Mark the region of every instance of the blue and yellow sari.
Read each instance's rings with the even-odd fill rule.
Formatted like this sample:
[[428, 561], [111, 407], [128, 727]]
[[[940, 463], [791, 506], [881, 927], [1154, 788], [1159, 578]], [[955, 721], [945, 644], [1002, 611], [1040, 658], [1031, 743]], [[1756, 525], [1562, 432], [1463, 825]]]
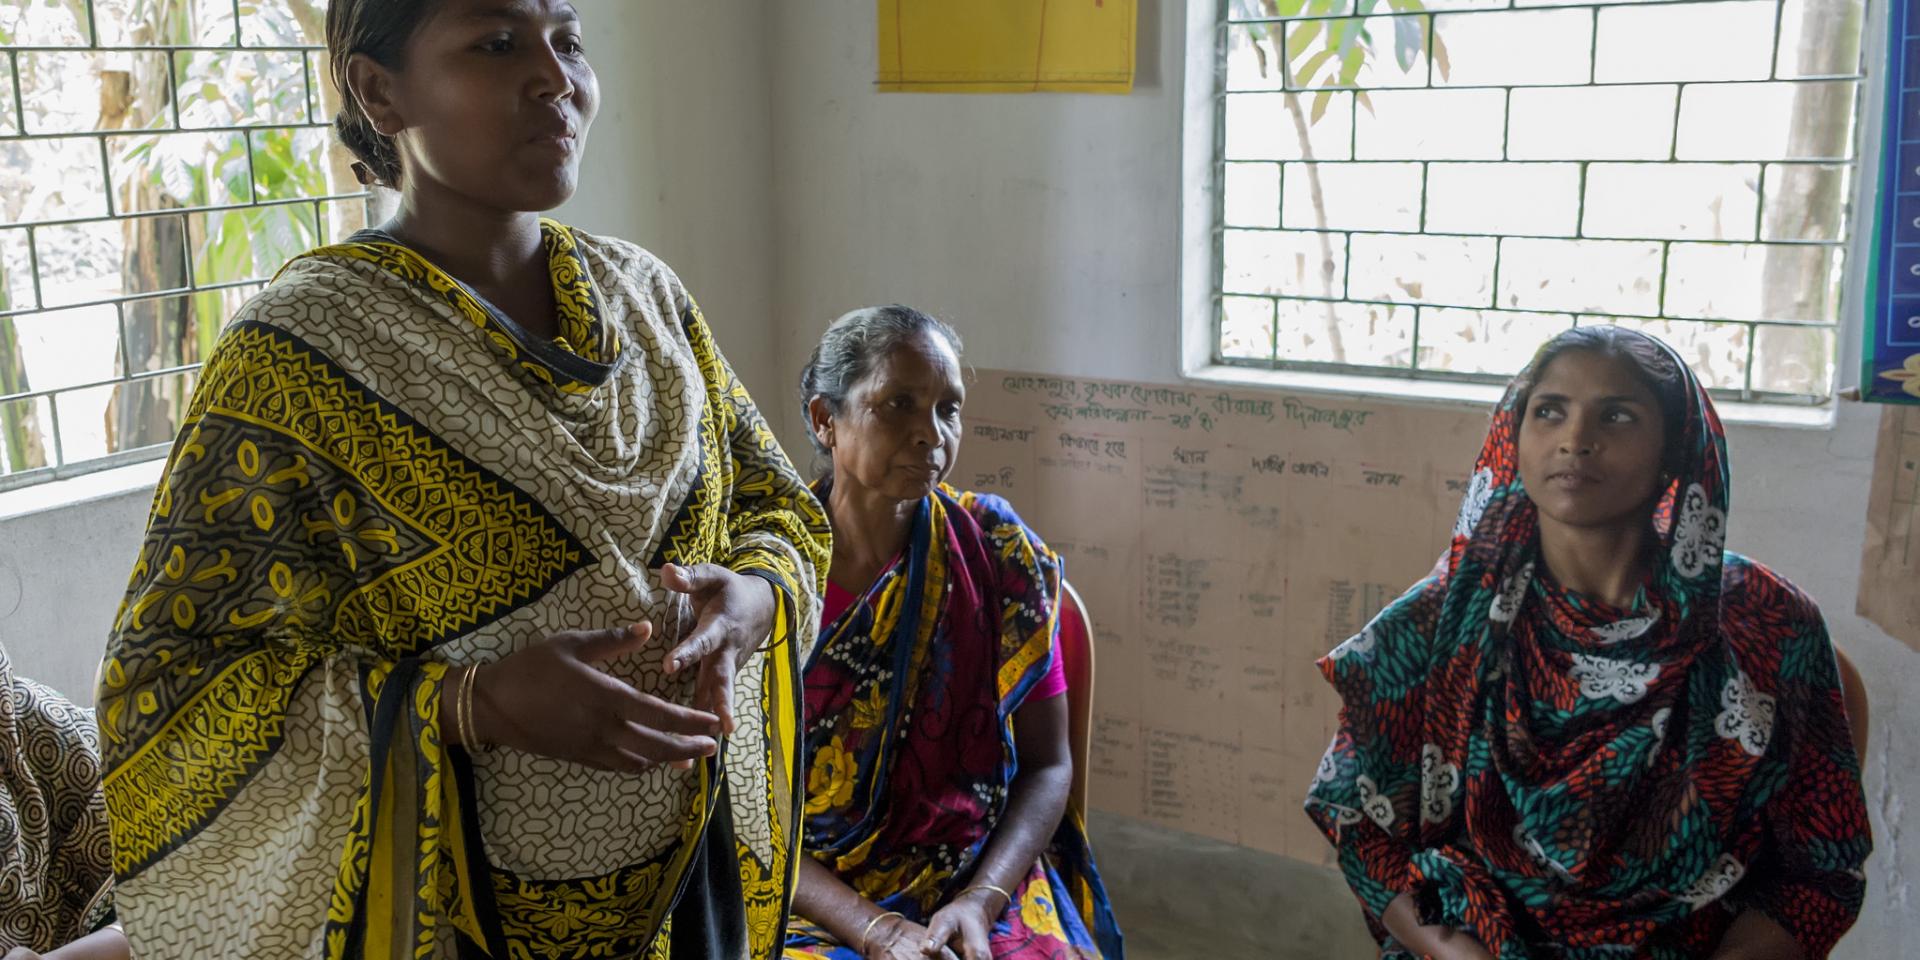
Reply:
[[[853, 606], [822, 630], [822, 641], [804, 669], [806, 799], [804, 849], [866, 899], [921, 924], [966, 887], [1006, 807], [1018, 769], [1012, 718], [1046, 673], [1055, 654], [1062, 572], [1060, 560], [1002, 499], [941, 488], [921, 502], [908, 547]], [[1121, 939], [1082, 824], [1069, 813], [989, 934], [995, 959], [1122, 958]], [[796, 916], [786, 955], [857, 960], [858, 952]]]

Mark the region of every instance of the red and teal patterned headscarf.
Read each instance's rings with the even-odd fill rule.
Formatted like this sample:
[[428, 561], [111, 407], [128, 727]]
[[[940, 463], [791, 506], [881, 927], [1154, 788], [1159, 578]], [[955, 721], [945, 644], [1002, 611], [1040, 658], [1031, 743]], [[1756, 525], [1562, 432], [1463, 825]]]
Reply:
[[[1670, 417], [1668, 469], [1650, 515], [1649, 573], [1632, 607], [1620, 608], [1560, 587], [1540, 558], [1538, 514], [1518, 473], [1517, 445], [1532, 369], [1520, 376], [1496, 411], [1442, 564], [1319, 664], [1343, 700], [1340, 728], [1316, 772], [1306, 809], [1331, 841], [1386, 956], [1405, 956], [1378, 920], [1396, 896], [1411, 893], [1422, 920], [1466, 930], [1502, 959], [1607, 960], [1704, 956], [1743, 910], [1760, 910], [1796, 936], [1810, 957], [1824, 957], [1859, 912], [1871, 839], [1832, 648], [1815, 602], [1769, 569], [1725, 550], [1730, 488], [1724, 435], [1708, 393], [1669, 347], [1646, 337], [1672, 365], [1682, 409]], [[1645, 336], [1616, 329], [1614, 341]]]

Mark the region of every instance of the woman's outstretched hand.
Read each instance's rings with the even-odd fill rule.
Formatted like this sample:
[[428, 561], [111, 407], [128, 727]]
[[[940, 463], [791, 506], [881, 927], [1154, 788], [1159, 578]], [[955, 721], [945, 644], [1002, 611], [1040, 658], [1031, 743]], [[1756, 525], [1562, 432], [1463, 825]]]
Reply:
[[626, 627], [559, 633], [494, 663], [480, 666], [474, 680], [473, 733], [479, 740], [606, 770], [637, 774], [664, 763], [688, 768], [694, 759], [715, 754], [722, 721], [715, 714], [675, 704], [643, 692], [603, 671], [604, 664], [643, 647], [653, 635], [652, 624], [642, 623]]
[[760, 577], [738, 573], [716, 564], [668, 565], [662, 568], [661, 581], [670, 590], [688, 597], [696, 621], [676, 648], [667, 654], [665, 668], [670, 675], [696, 662], [699, 666], [694, 705], [718, 717], [722, 734], [734, 732], [733, 683], [738, 664], [761, 647], [771, 634], [777, 601], [772, 583]]

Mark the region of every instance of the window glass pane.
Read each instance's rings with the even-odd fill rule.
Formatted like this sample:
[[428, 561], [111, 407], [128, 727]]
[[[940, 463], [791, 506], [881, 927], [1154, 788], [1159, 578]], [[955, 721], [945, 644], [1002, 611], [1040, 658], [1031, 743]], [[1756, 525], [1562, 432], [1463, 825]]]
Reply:
[[90, 136], [36, 140], [0, 141], [0, 177], [7, 188], [0, 191], [0, 220], [14, 224], [102, 217], [108, 214], [105, 174], [99, 142]]
[[115, 305], [108, 304], [0, 318], [0, 347], [4, 343], [10, 326], [16, 356], [13, 371], [15, 383], [21, 390], [40, 392], [113, 379], [119, 364], [118, 314]]
[[172, 121], [165, 52], [25, 52], [18, 55], [19, 79], [27, 134], [51, 134], [140, 129], [171, 126]]
[[1338, 89], [1425, 86], [1428, 79], [1428, 55], [1431, 18], [1424, 16], [1399, 16], [1325, 20], [1302, 20], [1286, 24], [1287, 81], [1292, 88]]
[[1335, 364], [1404, 367], [1411, 366], [1412, 333], [1415, 310], [1412, 306], [1282, 299], [1276, 301], [1278, 356], [1290, 360], [1309, 360]]
[[1485, 374], [1508, 377], [1518, 373], [1530, 360], [1541, 343], [1574, 325], [1571, 315], [1491, 310], [1476, 310], [1440, 307], [1423, 307], [1419, 309], [1420, 331], [1419, 365], [1421, 369], [1466, 374]]
[[30, 256], [26, 229], [0, 229], [0, 313], [37, 307], [34, 293]]
[[1344, 295], [1344, 269], [1346, 238], [1343, 234], [1307, 231], [1275, 231], [1227, 230], [1224, 239], [1225, 287], [1226, 292], [1301, 296], [1340, 297]]
[[85, 9], [77, 5], [11, 2], [0, 5], [0, 45], [37, 46], [86, 46], [90, 39]]
[[173, 0], [167, 3], [148, 2], [144, 0], [93, 0], [91, 5], [102, 45], [123, 46], [232, 46], [236, 39], [233, 0]]
[[250, 0], [241, 7], [243, 15], [240, 24], [241, 46], [317, 46], [325, 43], [325, 19], [329, 5], [327, 0], [304, 0], [298, 3], [282, 2], [257, 3]]
[[187, 286], [184, 239], [180, 217], [145, 217], [133, 219], [41, 228], [37, 233], [42, 296], [46, 307], [57, 307], [109, 300], [132, 294], [181, 289]]
[[53, 466], [53, 422], [51, 404], [46, 398], [29, 398], [11, 401], [0, 401], [0, 477]]
[[1752, 388], [1757, 391], [1793, 395], [1822, 395], [1831, 390], [1836, 359], [1835, 330], [1830, 327], [1771, 325], [1756, 328]]
[[107, 138], [108, 154], [115, 192], [116, 210], [129, 213], [209, 206], [242, 204], [250, 201], [245, 136], [238, 132], [200, 133], [199, 132], [150, 134]]
[[201, 363], [207, 358], [220, 331], [238, 308], [261, 288], [250, 285], [183, 295], [138, 300], [122, 304], [123, 341], [128, 373], [148, 373]]
[[[1446, 15], [1435, 18], [1435, 84], [1478, 86], [1575, 84], [1587, 82], [1591, 75], [1593, 16], [1585, 10], [1551, 10]], [[1517, 36], [1526, 38], [1524, 43], [1515, 43]]]
[[358, 191], [357, 183], [336, 186], [330, 183], [328, 165], [334, 145], [333, 132], [326, 128], [276, 128], [250, 132], [255, 197], [259, 202], [321, 196]]
[[1222, 184], [1219, 357], [1261, 363], [1270, 331], [1279, 364], [1378, 366], [1498, 381], [1516, 371], [1542, 339], [1572, 323], [1622, 322], [1671, 340], [1718, 390], [1749, 397], [1828, 396], [1849, 233], [1866, 0], [1680, 0], [1644, 3], [1573, 0], [1425, 2], [1316, 15], [1287, 2], [1231, 0], [1223, 37]]
[[20, 133], [20, 123], [15, 109], [13, 59], [0, 55], [0, 136], [11, 136]]
[[1271, 360], [1274, 355], [1274, 303], [1271, 299], [1248, 297], [1224, 297], [1222, 305], [1222, 353], [1225, 358], [1245, 360]]
[[1602, 83], [1765, 80], [1769, 77], [1773, 60], [1775, 19], [1780, 5], [1774, 0], [1737, 0], [1717, 3], [1683, 3], [1614, 7], [1599, 10], [1595, 48], [1595, 81]]
[[268, 280], [292, 257], [317, 245], [319, 240], [314, 206], [303, 203], [247, 208], [213, 213], [193, 214], [188, 217], [196, 287]]
[[1419, 230], [1421, 199], [1421, 166], [1409, 163], [1287, 163], [1284, 176], [1283, 226], [1298, 229], [1334, 229], [1413, 231]]
[[222, 127], [250, 125], [293, 124], [305, 122], [308, 112], [304, 76], [304, 55], [296, 52], [221, 52], [204, 51], [174, 53], [181, 126], [185, 128]]

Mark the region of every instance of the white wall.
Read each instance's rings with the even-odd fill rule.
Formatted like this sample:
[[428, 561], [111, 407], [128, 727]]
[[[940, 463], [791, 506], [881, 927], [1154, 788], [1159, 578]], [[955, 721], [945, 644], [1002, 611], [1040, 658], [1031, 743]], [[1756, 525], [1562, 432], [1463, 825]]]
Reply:
[[659, 256], [678, 273], [700, 305], [724, 351], [756, 398], [786, 380], [765, 344], [772, 325], [773, 250], [770, 236], [774, 151], [770, 101], [768, 0], [575, 0], [587, 29], [586, 49], [601, 84], [601, 109], [589, 139], [580, 191], [556, 216], [583, 229], [633, 240]]
[[[810, 0], [774, 6], [776, 278], [780, 354], [795, 367], [827, 321], [849, 307], [897, 299], [954, 321], [968, 341], [968, 360], [976, 365], [1158, 381], [1177, 378], [1181, 103], [1185, 5], [1178, 0], [1141, 0], [1143, 82], [1133, 96], [923, 96], [874, 93], [875, 50], [872, 0]], [[1920, 923], [1905, 877], [1920, 870], [1920, 854], [1902, 843], [1903, 798], [1920, 794], [1920, 739], [1904, 735], [1920, 726], [1920, 711], [1899, 696], [1920, 677], [1920, 657], [1853, 615], [1876, 413], [1854, 405], [1831, 432], [1735, 427], [1733, 545], [1773, 565], [1822, 601], [1837, 640], [1865, 673], [1874, 707], [1873, 747], [1865, 762], [1876, 836], [1867, 910], [1840, 957], [1886, 957], [1911, 952], [1900, 934]]]
[[30, 507], [24, 501], [41, 490], [16, 491], [0, 497], [0, 641], [12, 659], [15, 673], [44, 682], [80, 703], [92, 703], [94, 678], [109, 628], [126, 586], [144, 526], [158, 464], [128, 470], [134, 477], [114, 484], [118, 491], [55, 509], [35, 509], [9, 517], [8, 513]]
[[773, 4], [776, 280], [780, 354], [796, 371], [825, 325], [848, 308], [899, 301], [931, 311], [973, 334], [968, 357], [978, 365], [1043, 368], [1062, 373], [1168, 380], [1179, 375], [1175, 321], [1180, 109], [1177, 1], [1141, 0], [1139, 81], [1132, 96], [964, 96], [875, 94], [874, 6], [870, 0], [810, 0]]

